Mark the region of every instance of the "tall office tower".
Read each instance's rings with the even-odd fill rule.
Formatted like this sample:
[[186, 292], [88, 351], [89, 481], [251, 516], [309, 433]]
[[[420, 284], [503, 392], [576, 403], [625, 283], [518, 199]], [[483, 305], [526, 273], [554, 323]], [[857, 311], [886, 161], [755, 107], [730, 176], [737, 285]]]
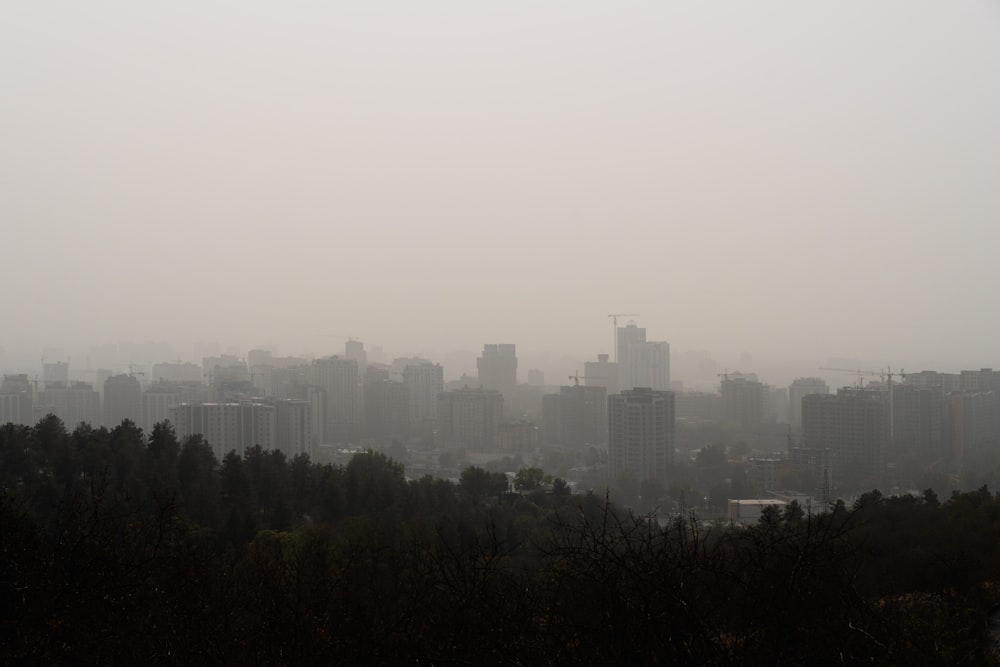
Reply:
[[43, 363], [43, 379], [46, 389], [50, 387], [54, 388], [69, 387], [69, 366], [68, 362]]
[[888, 441], [888, 427], [886, 397], [885, 392], [848, 388], [843, 388], [836, 394], [814, 394], [805, 396], [802, 400], [803, 443], [808, 448], [814, 450], [830, 449], [833, 455], [834, 475], [851, 489], [861, 490], [873, 488], [881, 482], [884, 449]]
[[443, 369], [441, 365], [425, 361], [413, 364], [407, 364], [402, 371], [403, 384], [406, 388], [409, 414], [409, 424], [414, 434], [428, 435], [432, 432], [437, 418], [438, 397], [444, 390]]
[[191, 382], [199, 383], [203, 381], [202, 374], [202, 368], [196, 364], [187, 362], [165, 362], [161, 363], [153, 364], [152, 369], [151, 384], [154, 385], [159, 382], [170, 382], [174, 383]]
[[438, 408], [438, 436], [442, 445], [464, 447], [481, 450], [495, 449], [497, 445], [498, 429], [502, 418], [504, 399], [500, 391], [478, 388], [464, 388], [459, 390], [443, 392], [439, 395]]
[[829, 387], [825, 381], [819, 378], [811, 377], [795, 379], [789, 387], [788, 395], [789, 399], [789, 422], [793, 427], [797, 427], [801, 426], [802, 420], [802, 400], [804, 396], [816, 394], [829, 394]]
[[606, 388], [606, 392], [608, 396], [619, 393], [620, 391], [619, 376], [619, 365], [615, 362], [609, 361], [609, 355], [605, 354], [598, 354], [598, 361], [584, 362], [584, 377], [581, 378], [586, 386], [601, 386]]
[[138, 379], [128, 374], [120, 374], [108, 378], [104, 384], [104, 425], [110, 429], [120, 425], [124, 419], [128, 419], [138, 426], [142, 421], [141, 398], [141, 388]]
[[909, 454], [920, 457], [925, 464], [935, 462], [944, 456], [944, 445], [945, 397], [940, 387], [924, 387], [902, 384], [894, 387], [892, 398], [892, 444], [900, 447]]
[[357, 361], [336, 356], [313, 360], [313, 384], [326, 390], [326, 423], [324, 433], [326, 441], [332, 443], [354, 442], [358, 436], [361, 404], [359, 386], [359, 373]]
[[643, 342], [625, 344], [622, 349], [624, 355], [623, 360], [619, 362], [620, 374], [626, 379], [625, 388], [642, 387], [648, 387], [658, 391], [666, 391], [670, 389], [669, 343], [663, 342]]
[[726, 373], [721, 382], [721, 410], [723, 420], [737, 424], [744, 427], [756, 426], [762, 422], [768, 410], [769, 400], [768, 386], [757, 381], [756, 374]]
[[242, 457], [248, 449], [258, 445], [263, 449], [274, 449], [276, 445], [277, 423], [275, 406], [254, 402], [237, 403], [182, 403], [169, 408], [170, 420], [180, 441], [194, 434], [201, 434], [211, 446], [215, 455], [220, 461], [231, 451]]
[[72, 431], [81, 423], [86, 423], [96, 427], [101, 420], [100, 398], [98, 392], [94, 390], [91, 384], [83, 382], [74, 382], [67, 386], [57, 386], [40, 391], [36, 400], [37, 413], [44, 415], [50, 413], [61, 419], [68, 430]]
[[294, 399], [273, 399], [268, 403], [275, 406], [276, 426], [276, 435], [275, 448], [280, 450], [289, 460], [301, 454], [311, 455], [313, 442], [312, 425], [309, 401]]
[[609, 397], [608, 402], [608, 460], [610, 481], [628, 472], [638, 480], [653, 479], [664, 481], [674, 457], [675, 437], [675, 405], [673, 392], [657, 391], [646, 388], [634, 388]]
[[517, 384], [516, 374], [517, 368], [516, 346], [512, 344], [485, 344], [482, 355], [477, 359], [478, 377], [480, 386], [484, 389], [497, 391], [501, 392], [506, 400], [512, 400]]
[[580, 447], [586, 444], [603, 445], [607, 440], [607, 396], [605, 386], [576, 386], [561, 386], [559, 394], [548, 394], [543, 397], [542, 406], [543, 437], [546, 443], [570, 447]]
[[378, 440], [403, 439], [407, 436], [407, 427], [409, 419], [407, 390], [403, 383], [389, 380], [387, 370], [384, 378], [376, 379], [369, 373], [364, 388], [364, 397], [365, 435]]
[[31, 382], [26, 374], [5, 374], [0, 388], [0, 424], [11, 423], [22, 425], [34, 425], [36, 420], [33, 407], [34, 399]]

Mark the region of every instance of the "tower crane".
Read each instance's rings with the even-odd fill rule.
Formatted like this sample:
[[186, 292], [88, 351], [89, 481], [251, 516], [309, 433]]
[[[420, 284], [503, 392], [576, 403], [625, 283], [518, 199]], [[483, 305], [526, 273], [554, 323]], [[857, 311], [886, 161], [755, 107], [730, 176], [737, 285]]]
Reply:
[[585, 380], [590, 379], [598, 379], [596, 378], [591, 378], [587, 376], [580, 376], [578, 370], [572, 375], [567, 378], [574, 381], [574, 386], [579, 386], [579, 381], [581, 377]]

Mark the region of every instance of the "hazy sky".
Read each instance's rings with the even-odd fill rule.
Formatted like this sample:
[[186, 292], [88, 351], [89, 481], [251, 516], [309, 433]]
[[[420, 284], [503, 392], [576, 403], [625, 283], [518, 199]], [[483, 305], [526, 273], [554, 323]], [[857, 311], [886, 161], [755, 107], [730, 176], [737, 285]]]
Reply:
[[343, 348], [333, 336], [353, 335], [401, 354], [510, 341], [523, 348], [593, 355], [612, 347], [608, 312], [639, 313], [651, 339], [728, 354], [856, 357], [898, 364], [914, 359], [953, 359], [1000, 367], [1000, 261], [1000, 3], [983, 1], [727, 2], [379, 2], [53, 2], [35, 0], [0, 5], [0, 206], [4, 276], [1, 337], [7, 346], [131, 340], [215, 340], [244, 348], [271, 342], [283, 353]]

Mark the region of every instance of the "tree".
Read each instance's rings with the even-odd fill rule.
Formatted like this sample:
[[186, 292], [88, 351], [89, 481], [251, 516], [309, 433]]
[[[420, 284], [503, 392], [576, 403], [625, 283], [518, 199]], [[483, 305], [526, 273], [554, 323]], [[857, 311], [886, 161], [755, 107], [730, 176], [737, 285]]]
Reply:
[[551, 476], [546, 474], [541, 468], [535, 467], [526, 467], [519, 470], [515, 476], [514, 485], [515, 489], [521, 491], [529, 491], [539, 489], [545, 484], [551, 483], [552, 479]]
[[500, 495], [507, 490], [508, 484], [506, 475], [501, 472], [490, 472], [475, 466], [469, 466], [462, 471], [459, 483], [459, 490], [475, 502], [479, 502], [488, 497]]

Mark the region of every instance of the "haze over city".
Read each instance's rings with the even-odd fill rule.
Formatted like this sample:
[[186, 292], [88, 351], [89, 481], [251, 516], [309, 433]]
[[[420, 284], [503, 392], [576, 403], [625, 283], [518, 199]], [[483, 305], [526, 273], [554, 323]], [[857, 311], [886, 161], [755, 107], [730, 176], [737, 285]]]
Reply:
[[994, 2], [905, 2], [805, 6], [787, 1], [748, 5], [564, 3], [302, 3], [292, 7], [263, 2], [170, 4], [36, 2], [7, 5], [0, 21], [0, 71], [5, 82], [0, 158], [5, 274], [14, 280], [3, 297], [3, 342], [7, 368], [41, 356], [43, 348], [74, 350], [114, 341], [167, 341], [174, 356], [194, 359], [193, 343], [206, 340], [243, 351], [269, 344], [287, 354], [335, 354], [349, 335], [396, 353], [442, 358], [455, 349], [476, 353], [484, 341], [510, 341], [542, 360], [611, 352], [610, 312], [640, 313], [635, 320], [672, 344], [675, 357], [702, 349], [723, 365], [749, 354], [750, 366], [802, 362], [785, 377], [809, 372], [832, 357], [941, 370], [1000, 365], [995, 345], [999, 317], [986, 296], [999, 277], [995, 257], [1000, 189], [1000, 10]]

